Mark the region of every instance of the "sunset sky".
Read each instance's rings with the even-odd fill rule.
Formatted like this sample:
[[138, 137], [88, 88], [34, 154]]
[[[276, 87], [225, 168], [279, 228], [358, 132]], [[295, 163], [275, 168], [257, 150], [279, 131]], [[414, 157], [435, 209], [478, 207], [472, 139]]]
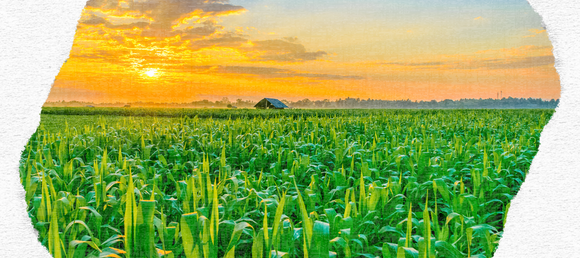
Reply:
[[548, 36], [541, 24], [541, 19], [525, 0], [367, 0], [363, 1], [327, 0], [239, 0], [227, 1], [203, 0], [89, 0], [81, 16], [70, 55], [54, 82], [48, 101], [134, 102], [139, 101], [170, 102], [188, 102], [205, 99], [216, 100], [223, 98], [257, 100], [268, 97], [292, 100], [353, 98], [430, 100], [470, 98], [494, 98], [500, 90], [504, 96], [555, 99], [560, 97], [560, 85]]

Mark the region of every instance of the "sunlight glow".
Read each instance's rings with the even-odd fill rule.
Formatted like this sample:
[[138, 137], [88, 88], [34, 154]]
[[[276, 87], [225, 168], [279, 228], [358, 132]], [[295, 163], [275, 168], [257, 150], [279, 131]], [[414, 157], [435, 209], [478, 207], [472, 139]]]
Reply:
[[149, 77], [157, 77], [159, 76], [159, 72], [158, 69], [152, 68], [148, 68], [150, 69], [146, 69], [143, 73]]

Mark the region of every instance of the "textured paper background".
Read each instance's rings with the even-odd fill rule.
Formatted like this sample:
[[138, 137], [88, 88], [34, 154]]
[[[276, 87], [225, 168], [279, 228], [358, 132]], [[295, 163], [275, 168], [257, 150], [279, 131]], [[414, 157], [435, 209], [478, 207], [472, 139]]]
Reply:
[[[63, 0], [29, 1], [1, 0], [0, 5], [0, 213], [0, 257], [51, 257], [45, 248], [41, 246], [27, 216], [23, 190], [18, 173], [18, 161], [27, 141], [38, 125], [40, 108], [46, 99], [53, 81], [71, 48], [77, 22], [86, 0]], [[533, 7], [543, 18], [554, 47], [556, 66], [561, 78], [562, 93], [558, 110], [542, 133], [540, 151], [534, 160], [529, 174], [519, 193], [512, 202], [503, 238], [495, 256], [503, 258], [524, 257], [580, 257], [580, 174], [580, 88], [580, 0], [530, 0]], [[441, 4], [453, 3], [460, 0], [448, 0]]]

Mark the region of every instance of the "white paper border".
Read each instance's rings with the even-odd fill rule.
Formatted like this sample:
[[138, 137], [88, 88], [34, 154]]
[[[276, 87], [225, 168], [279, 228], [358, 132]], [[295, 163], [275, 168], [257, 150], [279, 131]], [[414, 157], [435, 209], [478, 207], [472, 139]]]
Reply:
[[[37, 240], [36, 232], [32, 228], [27, 214], [24, 193], [18, 173], [18, 163], [26, 142], [39, 124], [39, 112], [48, 95], [50, 87], [62, 64], [66, 59], [71, 48], [77, 22], [85, 4], [85, 0], [59, 0], [31, 1], [1, 0], [0, 5], [0, 145], [0, 257], [51, 257], [46, 250]], [[502, 258], [527, 257], [580, 257], [580, 117], [577, 112], [580, 108], [580, 36], [580, 1], [570, 0], [530, 0], [533, 7], [543, 18], [554, 48], [557, 69], [560, 75], [562, 91], [559, 108], [542, 133], [540, 150], [533, 162], [528, 176], [520, 191], [512, 203], [503, 237], [495, 256]]]

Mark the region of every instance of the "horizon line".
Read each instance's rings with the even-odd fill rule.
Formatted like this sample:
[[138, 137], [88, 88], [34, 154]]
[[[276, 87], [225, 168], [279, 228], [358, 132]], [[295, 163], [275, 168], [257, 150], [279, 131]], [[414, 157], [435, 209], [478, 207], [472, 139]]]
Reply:
[[[531, 97], [525, 98], [526, 97], [517, 98], [510, 96], [497, 99], [499, 98], [472, 98], [450, 99], [444, 99], [438, 100], [434, 99], [430, 100], [425, 100], [397, 99], [386, 99], [356, 98], [348, 97], [344, 99], [340, 98], [332, 100], [328, 99], [316, 100], [311, 100], [307, 98], [302, 99], [294, 101], [290, 101], [285, 99], [281, 99], [277, 98], [281, 101], [285, 101], [290, 103], [295, 102], [301, 101], [308, 100], [312, 102], [328, 100], [330, 102], [334, 102], [351, 99], [358, 99], [362, 101], [398, 101], [409, 102], [407, 101], [416, 102], [430, 102], [434, 101], [439, 102], [447, 101], [478, 100], [489, 100], [520, 99], [529, 99], [547, 101], [559, 101], [560, 98], [555, 99], [535, 98]], [[103, 104], [121, 104], [142, 103], [165, 104], [190, 104], [196, 102], [201, 102], [205, 101], [212, 102], [221, 102], [223, 100], [217, 100], [213, 101], [206, 99], [200, 100], [195, 100], [188, 102], [154, 102], [150, 101], [146, 102], [141, 101], [125, 102], [102, 102], [82, 101], [78, 100], [64, 101], [46, 101], [43, 105], [47, 103], [63, 103], [78, 102], [82, 103]], [[256, 102], [252, 100], [246, 99], [241, 102]], [[235, 103], [237, 99], [232, 102], [229, 98], [225, 97], [231, 103]]]

